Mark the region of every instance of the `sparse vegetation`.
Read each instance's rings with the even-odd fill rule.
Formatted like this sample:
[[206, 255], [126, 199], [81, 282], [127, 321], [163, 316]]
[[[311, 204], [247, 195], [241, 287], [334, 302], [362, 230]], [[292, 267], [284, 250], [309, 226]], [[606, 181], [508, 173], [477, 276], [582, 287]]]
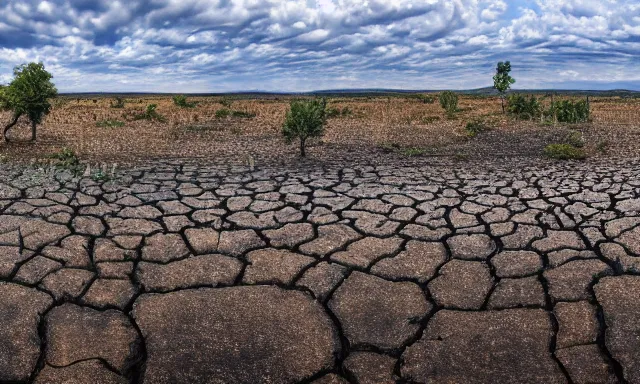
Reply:
[[96, 126], [100, 128], [115, 128], [122, 127], [126, 124], [124, 122], [117, 120], [112, 120], [108, 119], [110, 120], [104, 120], [96, 123]]
[[484, 120], [477, 118], [476, 118], [466, 124], [465, 129], [466, 132], [469, 137], [474, 137], [481, 133], [489, 130], [490, 129]]
[[134, 120], [147, 120], [151, 121], [153, 120], [162, 122], [166, 121], [166, 119], [156, 111], [157, 107], [157, 104], [148, 104], [144, 112], [134, 115]]
[[452, 116], [458, 109], [458, 101], [459, 99], [457, 94], [451, 91], [445, 91], [439, 94], [439, 101], [442, 108], [446, 110], [447, 115]]
[[518, 119], [527, 120], [532, 120], [539, 117], [542, 112], [542, 108], [538, 98], [532, 95], [528, 99], [526, 96], [519, 94], [513, 94], [508, 97], [508, 104], [507, 109], [510, 114], [517, 117]]
[[220, 109], [215, 112], [215, 117], [218, 118], [226, 118], [230, 116], [231, 116], [231, 111], [228, 109]]
[[410, 157], [421, 156], [425, 154], [427, 152], [423, 149], [417, 148], [406, 148], [401, 151], [401, 153], [404, 155]]
[[553, 102], [547, 114], [550, 116], [554, 116], [556, 120], [561, 123], [578, 123], [587, 122], [590, 117], [590, 109], [586, 100], [580, 100], [576, 101], [568, 100], [562, 100], [560, 101]]
[[78, 158], [73, 150], [65, 147], [60, 150], [59, 152], [55, 153], [50, 156], [53, 161], [55, 166], [59, 168], [71, 170], [77, 172], [80, 162]]
[[322, 136], [324, 132], [324, 126], [326, 122], [326, 99], [315, 99], [306, 101], [291, 101], [289, 112], [287, 112], [282, 132], [287, 143], [291, 143], [294, 139], [299, 139], [300, 153], [301, 158], [306, 156], [306, 143], [309, 138]]
[[257, 115], [255, 113], [251, 113], [244, 111], [231, 111], [231, 115], [232, 117], [243, 118], [253, 118]]
[[563, 160], [581, 160], [586, 158], [586, 153], [582, 148], [578, 148], [570, 144], [551, 144], [545, 147], [544, 152], [545, 156], [552, 159]]
[[5, 140], [9, 141], [7, 134], [10, 129], [17, 124], [19, 119], [24, 115], [28, 117], [31, 127], [31, 141], [35, 141], [36, 137], [36, 126], [41, 123], [44, 117], [50, 113], [51, 108], [50, 99], [57, 97], [57, 89], [51, 81], [53, 76], [46, 71], [42, 63], [29, 63], [14, 68], [14, 78], [8, 86], [0, 88], [0, 110], [7, 110], [11, 111], [13, 116], [9, 124], [4, 127], [3, 135]]
[[175, 105], [182, 108], [194, 108], [198, 105], [197, 104], [196, 102], [189, 102], [186, 97], [187, 96], [181, 95], [176, 95], [172, 97], [174, 104]]
[[336, 107], [331, 107], [326, 109], [326, 117], [329, 118], [334, 118], [351, 116], [353, 113], [349, 107], [345, 107], [341, 109]]
[[575, 147], [580, 148], [584, 147], [585, 144], [583, 135], [581, 132], [572, 130], [568, 134], [565, 142]]
[[116, 96], [113, 102], [110, 103], [111, 108], [117, 109], [121, 109], [125, 107], [125, 100], [121, 97]]

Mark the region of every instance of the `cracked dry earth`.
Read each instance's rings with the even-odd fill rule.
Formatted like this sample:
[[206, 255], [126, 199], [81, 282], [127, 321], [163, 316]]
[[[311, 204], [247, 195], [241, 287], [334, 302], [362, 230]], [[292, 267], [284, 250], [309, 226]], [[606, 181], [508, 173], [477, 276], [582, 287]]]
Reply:
[[0, 383], [600, 383], [640, 383], [640, 166], [635, 162], [612, 164], [547, 164], [517, 168], [470, 168], [464, 164], [428, 163], [423, 164], [254, 170], [167, 162], [121, 171], [113, 181], [99, 183], [63, 172], [4, 165], [0, 175]]

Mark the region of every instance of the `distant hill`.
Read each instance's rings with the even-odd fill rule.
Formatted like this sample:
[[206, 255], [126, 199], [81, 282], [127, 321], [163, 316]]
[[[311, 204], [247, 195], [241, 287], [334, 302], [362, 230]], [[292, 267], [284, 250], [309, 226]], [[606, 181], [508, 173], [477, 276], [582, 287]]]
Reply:
[[[242, 98], [258, 98], [284, 96], [314, 96], [312, 95], [331, 97], [359, 97], [382, 96], [401, 96], [409, 94], [424, 93], [437, 93], [443, 90], [413, 90], [391, 89], [335, 89], [333, 90], [320, 90], [309, 92], [283, 92], [249, 91], [218, 93], [183, 93], [187, 96], [196, 96], [200, 97], [217, 96], [228, 96]], [[569, 95], [584, 95], [606, 97], [640, 97], [640, 91], [634, 91], [621, 89], [607, 90], [564, 90], [542, 89], [516, 89], [509, 92], [541, 95], [546, 94]], [[123, 96], [128, 97], [141, 97], [173, 95], [173, 93], [119, 92], [121, 93], [109, 92], [97, 92], [93, 93], [61, 93], [60, 95], [67, 97], [84, 98], [93, 98]], [[483, 88], [464, 90], [455, 90], [454, 92], [466, 95], [485, 96], [495, 96], [499, 93], [492, 87], [485, 87]]]

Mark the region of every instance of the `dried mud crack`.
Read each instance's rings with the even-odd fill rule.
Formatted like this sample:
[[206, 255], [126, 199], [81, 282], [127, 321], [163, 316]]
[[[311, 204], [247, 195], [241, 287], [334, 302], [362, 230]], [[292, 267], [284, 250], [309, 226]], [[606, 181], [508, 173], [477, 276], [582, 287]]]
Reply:
[[640, 166], [633, 160], [605, 163], [476, 166], [433, 159], [373, 166], [362, 164], [253, 169], [223, 165], [165, 161], [123, 170], [106, 183], [73, 176], [68, 171], [0, 164], [0, 383], [640, 383]]

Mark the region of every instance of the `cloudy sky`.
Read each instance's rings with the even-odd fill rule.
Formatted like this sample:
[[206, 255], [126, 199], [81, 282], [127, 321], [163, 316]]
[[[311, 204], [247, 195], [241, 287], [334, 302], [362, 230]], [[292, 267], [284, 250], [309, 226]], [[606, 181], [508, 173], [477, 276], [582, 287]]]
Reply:
[[43, 61], [62, 92], [95, 91], [219, 92], [244, 90], [297, 91], [343, 88], [465, 89], [489, 86], [496, 62], [511, 59], [518, 88], [640, 89], [640, 0], [198, 0], [0, 0], [0, 84], [9, 81], [13, 66], [28, 61]]

